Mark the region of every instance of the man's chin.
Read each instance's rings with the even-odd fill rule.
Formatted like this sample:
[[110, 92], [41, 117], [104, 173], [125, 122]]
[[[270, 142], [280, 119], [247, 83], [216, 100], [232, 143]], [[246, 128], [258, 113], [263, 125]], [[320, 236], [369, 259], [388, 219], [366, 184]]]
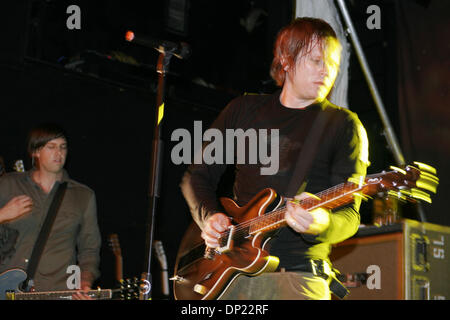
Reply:
[[63, 166], [55, 166], [51, 168], [48, 171], [53, 174], [61, 174], [63, 171]]

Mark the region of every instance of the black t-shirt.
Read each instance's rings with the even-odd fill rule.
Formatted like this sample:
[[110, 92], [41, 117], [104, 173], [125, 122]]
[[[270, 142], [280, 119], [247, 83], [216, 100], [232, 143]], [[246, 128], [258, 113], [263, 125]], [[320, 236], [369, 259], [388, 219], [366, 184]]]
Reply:
[[[356, 114], [346, 109], [340, 108], [326, 101], [300, 109], [289, 108], [282, 105], [279, 100], [280, 91], [270, 95], [244, 95], [233, 100], [221, 113], [211, 126], [223, 133], [224, 145], [228, 144], [227, 132], [241, 129], [245, 132], [264, 138], [264, 133], [267, 133], [266, 149], [270, 155], [271, 148], [278, 151], [278, 167], [274, 164], [276, 157], [269, 158], [271, 163], [261, 161], [261, 157], [256, 162], [249, 159], [256, 152], [247, 143], [245, 151], [245, 163], [239, 163], [236, 138], [233, 151], [224, 147], [224, 154], [233, 152], [235, 168], [235, 179], [233, 187], [234, 199], [239, 206], [244, 205], [263, 189], [269, 187], [275, 189], [280, 195], [292, 197], [296, 194], [286, 194], [297, 161], [306, 137], [319, 112], [332, 111], [331, 119], [325, 129], [324, 135], [312, 165], [307, 175], [305, 192], [316, 193], [343, 182], [350, 177], [365, 176], [368, 162], [367, 156], [368, 152], [367, 138], [363, 127]], [[330, 227], [318, 236], [304, 235], [297, 233], [288, 227], [283, 228], [271, 242], [270, 253], [279, 257], [281, 267], [288, 267], [304, 263], [304, 258], [315, 258], [328, 259], [331, 244], [342, 241], [355, 233], [359, 224], [359, 200], [336, 211], [330, 216]], [[226, 168], [226, 160], [222, 164], [191, 164], [182, 180], [182, 190], [195, 221], [201, 226], [203, 222], [211, 214], [222, 211], [218, 203], [216, 195], [217, 185]], [[262, 174], [261, 168], [270, 168], [271, 174]]]

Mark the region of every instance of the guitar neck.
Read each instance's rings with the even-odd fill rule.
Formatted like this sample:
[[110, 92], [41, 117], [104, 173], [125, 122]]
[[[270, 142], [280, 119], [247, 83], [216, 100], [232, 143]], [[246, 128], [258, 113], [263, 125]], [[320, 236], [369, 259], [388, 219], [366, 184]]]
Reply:
[[120, 281], [123, 280], [123, 263], [122, 256], [117, 256], [115, 257], [116, 261], [116, 279], [118, 282], [122, 282]]
[[[347, 204], [353, 201], [355, 196], [359, 194], [372, 194], [376, 192], [376, 188], [373, 188], [371, 184], [358, 185], [350, 182], [345, 182], [316, 194], [316, 198], [312, 197], [298, 201], [294, 201], [306, 210], [311, 211], [320, 207], [325, 208], [330, 210]], [[259, 232], [268, 232], [282, 227], [287, 224], [285, 219], [286, 205], [274, 211], [245, 222], [236, 226], [236, 230], [239, 231], [245, 229], [248, 234], [255, 234]]]
[[[365, 199], [367, 195], [372, 195], [378, 192], [387, 190], [395, 192], [395, 195], [402, 199], [410, 199], [413, 201], [421, 200], [431, 203], [431, 198], [424, 190], [436, 193], [436, 189], [439, 183], [439, 179], [435, 175], [435, 169], [429, 168], [422, 164], [418, 163], [420, 169], [410, 166], [406, 166], [405, 169], [390, 167], [395, 171], [387, 172], [384, 171], [378, 174], [370, 175], [365, 178], [356, 179], [352, 177], [347, 181], [302, 200], [287, 200], [298, 204], [303, 208], [309, 211], [319, 208], [322, 208], [330, 210], [341, 207], [354, 201], [355, 197], [360, 197], [360, 199]], [[269, 232], [284, 227], [287, 223], [285, 217], [286, 205], [271, 212], [267, 213], [233, 226], [221, 234], [219, 241], [221, 248], [227, 249], [231, 240], [243, 239], [260, 233]]]
[[117, 282], [120, 283], [123, 279], [123, 267], [122, 252], [120, 247], [118, 234], [114, 233], [113, 233], [108, 236], [108, 240], [114, 255], [115, 259], [115, 277]]
[[[11, 300], [72, 300], [72, 295], [75, 293], [73, 289], [70, 291], [60, 291], [38, 292], [16, 293], [11, 293], [7, 294], [7, 298]], [[104, 289], [100, 290], [88, 290], [85, 294], [94, 299], [100, 300], [111, 299], [113, 290], [109, 289]]]

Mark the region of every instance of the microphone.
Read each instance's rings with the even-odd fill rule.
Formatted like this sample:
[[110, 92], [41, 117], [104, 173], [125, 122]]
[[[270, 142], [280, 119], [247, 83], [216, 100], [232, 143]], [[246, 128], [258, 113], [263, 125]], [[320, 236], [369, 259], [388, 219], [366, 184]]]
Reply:
[[125, 33], [125, 39], [130, 42], [133, 42], [140, 45], [151, 48], [154, 48], [159, 51], [161, 50], [161, 46], [165, 51], [171, 52], [175, 56], [180, 59], [186, 59], [190, 56], [191, 50], [189, 44], [182, 42], [177, 43], [165, 40], [154, 39], [149, 37], [140, 36], [134, 33], [134, 32], [130, 30]]

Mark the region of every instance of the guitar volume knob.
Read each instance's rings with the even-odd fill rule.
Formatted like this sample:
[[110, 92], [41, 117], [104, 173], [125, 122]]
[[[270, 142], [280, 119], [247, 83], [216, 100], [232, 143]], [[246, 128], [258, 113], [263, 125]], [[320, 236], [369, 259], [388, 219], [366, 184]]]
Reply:
[[204, 255], [204, 258], [209, 260], [213, 260], [215, 255], [216, 251], [215, 249], [210, 247], [206, 247]]
[[202, 285], [198, 284], [196, 284], [193, 289], [196, 293], [203, 295], [205, 295], [207, 292], [208, 291], [206, 287]]

